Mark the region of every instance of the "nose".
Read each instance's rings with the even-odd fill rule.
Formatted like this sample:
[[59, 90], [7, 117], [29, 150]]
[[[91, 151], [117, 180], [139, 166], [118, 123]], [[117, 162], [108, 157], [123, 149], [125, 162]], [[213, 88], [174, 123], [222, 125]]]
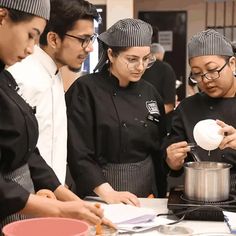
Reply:
[[91, 40], [90, 42], [86, 48], [85, 49], [86, 52], [92, 52], [94, 50], [93, 43]]
[[140, 60], [136, 68], [137, 70], [142, 71], [144, 70], [144, 64], [142, 60], [140, 63]]
[[210, 82], [210, 81], [206, 76], [205, 74], [201, 76], [201, 78], [202, 82], [206, 84]]
[[28, 44], [28, 47], [27, 45], [25, 52], [26, 50], [26, 55], [29, 55], [33, 53], [35, 44], [33, 40], [32, 42]]

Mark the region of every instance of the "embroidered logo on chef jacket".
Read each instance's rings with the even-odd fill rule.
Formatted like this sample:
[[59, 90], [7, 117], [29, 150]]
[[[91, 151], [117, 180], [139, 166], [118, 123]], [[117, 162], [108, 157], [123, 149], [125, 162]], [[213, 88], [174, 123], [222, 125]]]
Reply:
[[148, 109], [149, 113], [147, 117], [147, 119], [155, 122], [159, 122], [159, 118], [160, 114], [159, 107], [158, 109], [157, 102], [155, 101], [146, 101], [146, 108]]
[[155, 101], [146, 101], [146, 107], [148, 110], [150, 114], [156, 114], [160, 115], [160, 113], [159, 109], [157, 105], [157, 102]]

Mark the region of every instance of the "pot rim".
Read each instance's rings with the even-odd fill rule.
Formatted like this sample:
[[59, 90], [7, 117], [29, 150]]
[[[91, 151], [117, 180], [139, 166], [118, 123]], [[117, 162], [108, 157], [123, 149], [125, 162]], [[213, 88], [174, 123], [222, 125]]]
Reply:
[[[183, 164], [185, 165], [183, 165], [185, 169], [189, 169], [205, 171], [214, 171], [219, 170], [228, 169], [232, 168], [232, 165], [228, 163], [222, 162], [206, 161], [202, 161], [198, 162], [187, 162]], [[204, 168], [199, 164], [199, 168], [196, 163], [204, 163], [204, 164], [211, 163], [213, 163], [220, 166], [217, 167], [211, 168]]]

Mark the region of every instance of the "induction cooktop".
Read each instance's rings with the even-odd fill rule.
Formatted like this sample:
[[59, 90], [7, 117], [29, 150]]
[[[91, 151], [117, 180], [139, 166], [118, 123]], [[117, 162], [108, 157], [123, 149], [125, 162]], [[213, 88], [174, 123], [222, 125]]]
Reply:
[[224, 221], [224, 219], [223, 210], [236, 212], [236, 195], [230, 194], [229, 198], [225, 201], [217, 202], [209, 202], [195, 201], [187, 199], [184, 195], [183, 186], [172, 188], [169, 195], [167, 207], [170, 210], [179, 218], [184, 217], [184, 219], [188, 220], [215, 221]]

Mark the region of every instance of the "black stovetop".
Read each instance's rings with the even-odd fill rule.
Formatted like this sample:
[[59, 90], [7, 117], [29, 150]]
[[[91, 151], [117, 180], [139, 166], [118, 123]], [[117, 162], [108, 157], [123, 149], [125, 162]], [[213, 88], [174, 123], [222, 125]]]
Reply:
[[168, 209], [172, 211], [176, 216], [181, 217], [185, 214], [184, 219], [191, 220], [197, 220], [220, 221], [224, 221], [224, 216], [222, 212], [222, 210], [236, 212], [236, 196], [234, 195], [230, 195], [229, 199], [225, 201], [219, 202], [205, 202], [188, 200], [184, 195], [183, 188], [181, 185], [181, 187], [177, 187], [172, 189], [169, 196], [167, 205]]

